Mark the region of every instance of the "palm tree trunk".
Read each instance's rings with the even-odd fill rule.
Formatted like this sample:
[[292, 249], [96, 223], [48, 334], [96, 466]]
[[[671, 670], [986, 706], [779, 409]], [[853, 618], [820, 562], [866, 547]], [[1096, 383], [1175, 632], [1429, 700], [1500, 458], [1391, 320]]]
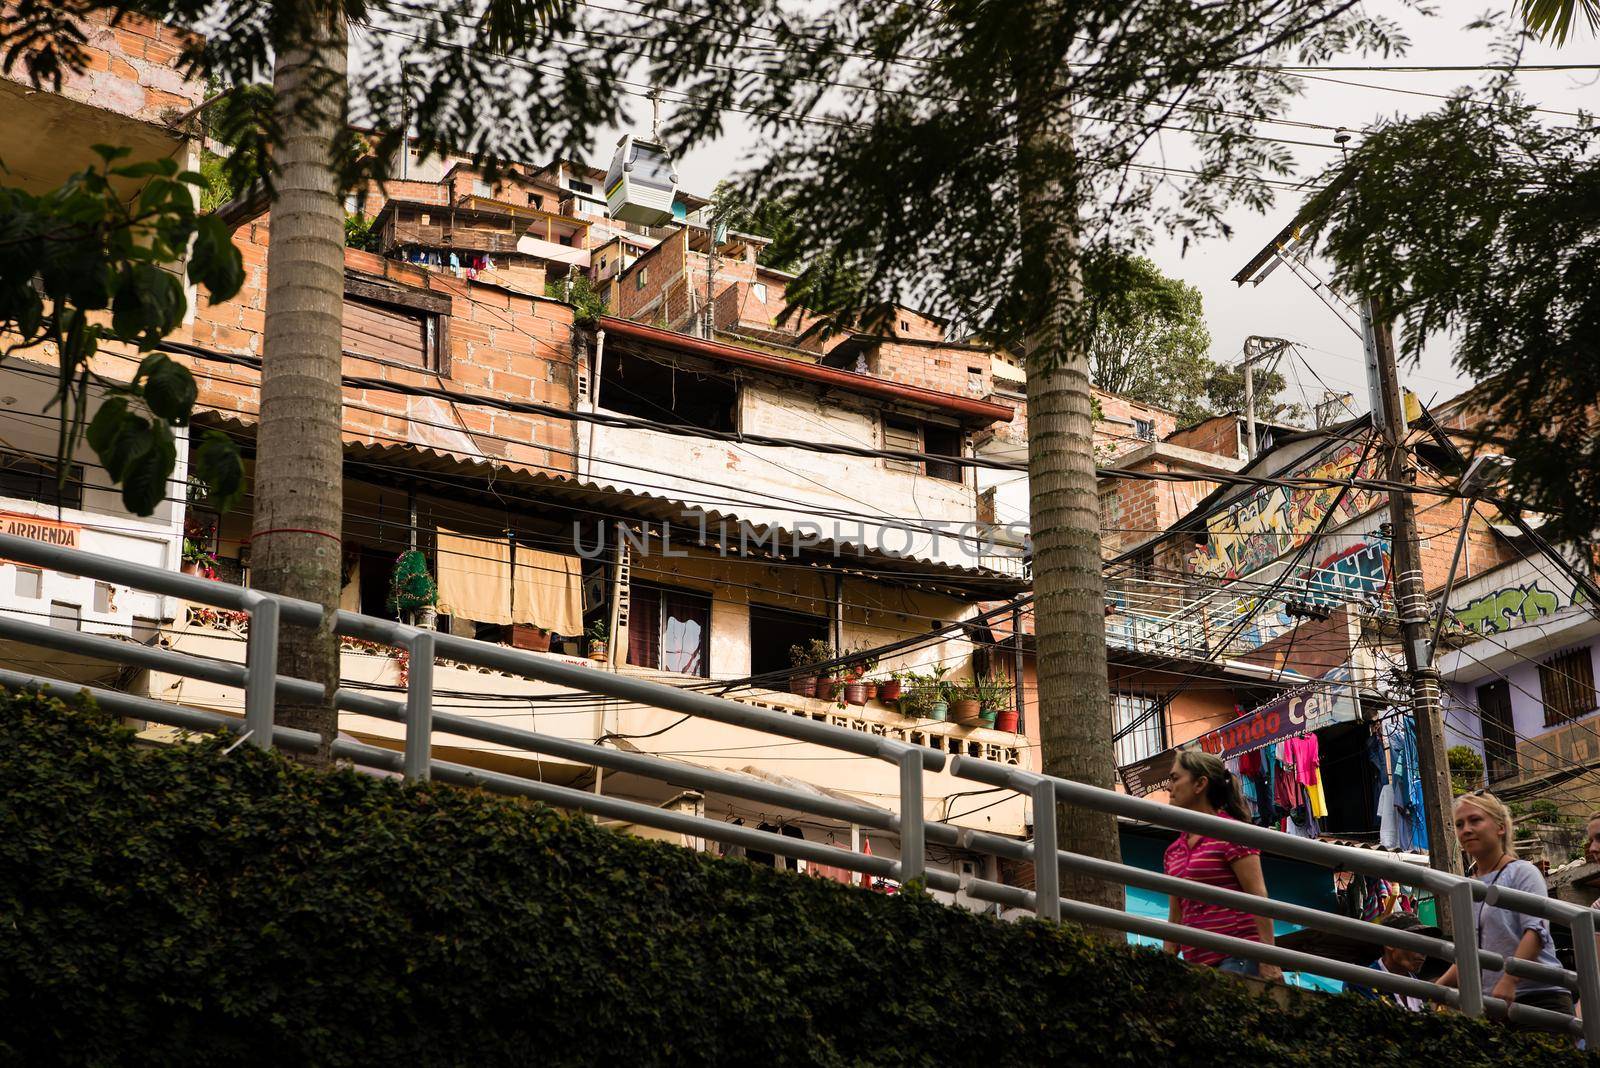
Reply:
[[[1032, 105], [1018, 108], [1026, 116], [1019, 140], [1020, 205], [1025, 276], [1041, 298], [1036, 324], [1026, 343], [1030, 499], [1037, 650], [1038, 720], [1043, 770], [1048, 774], [1106, 788], [1113, 786], [1115, 763], [1106, 659], [1098, 500], [1092, 445], [1092, 399], [1086, 338], [1076, 324], [1081, 292], [1077, 232], [1079, 191], [1069, 165], [1073, 123], [1066, 96], [1047, 84]], [[1058, 809], [1058, 845], [1063, 849], [1110, 861], [1120, 861], [1120, 845], [1115, 817], [1062, 804]], [[1118, 909], [1124, 906], [1124, 887], [1065, 871], [1060, 884], [1065, 897]]]
[[[336, 8], [324, 19], [310, 19], [304, 47], [285, 50], [278, 55], [273, 79], [282, 138], [275, 158], [280, 171], [271, 208], [260, 420], [255, 474], [251, 572], [255, 587], [336, 608], [340, 590], [342, 554], [341, 332], [343, 297], [343, 216], [332, 162], [335, 139], [346, 135], [347, 28]], [[317, 762], [325, 763], [338, 721], [330, 697], [339, 679], [339, 655], [329, 616], [318, 630], [285, 627], [280, 644], [280, 672], [323, 684], [330, 701], [308, 704], [278, 700], [275, 722], [317, 732], [324, 738]]]

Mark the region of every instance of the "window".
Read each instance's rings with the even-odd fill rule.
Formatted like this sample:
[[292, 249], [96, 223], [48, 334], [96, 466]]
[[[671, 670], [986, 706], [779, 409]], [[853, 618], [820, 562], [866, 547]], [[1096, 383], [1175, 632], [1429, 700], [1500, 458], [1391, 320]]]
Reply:
[[42, 571], [36, 568], [20, 566], [16, 567], [15, 582], [15, 594], [20, 598], [36, 599], [40, 597], [42, 592]]
[[967, 383], [968, 391], [975, 394], [981, 394], [984, 388], [983, 377], [983, 369], [980, 367], [968, 366], [967, 371], [968, 376]]
[[828, 640], [830, 627], [825, 617], [799, 612], [791, 609], [750, 603], [750, 621], [751, 675], [758, 678], [759, 684], [771, 689], [782, 689], [792, 666], [789, 651], [792, 646], [803, 644], [813, 639]]
[[634, 665], [709, 678], [709, 631], [711, 600], [709, 595], [683, 590], [634, 583], [630, 589], [630, 602], [628, 662]]
[[[913, 421], [887, 418], [884, 421], [884, 449], [889, 450], [922, 453], [921, 425]], [[922, 464], [918, 461], [895, 459], [886, 459], [885, 464], [889, 469], [920, 473]]]
[[527, 203], [536, 208], [542, 208], [543, 202], [541, 197], [537, 194], [529, 193], [527, 196]]
[[1123, 767], [1154, 755], [1165, 748], [1165, 725], [1160, 703], [1154, 696], [1118, 691], [1112, 694], [1114, 717], [1114, 734], [1117, 766]]
[[594, 188], [591, 183], [578, 180], [574, 178], [569, 178], [568, 184], [568, 188], [576, 192], [587, 194], [593, 194]]
[[116, 612], [116, 588], [110, 584], [97, 582], [94, 587], [94, 611], [98, 614], [111, 614]]
[[635, 277], [636, 290], [642, 291], [646, 287], [648, 279], [648, 266], [638, 268]]
[[0, 452], [0, 496], [22, 499], [74, 508], [81, 508], [84, 476], [83, 464], [73, 464], [69, 466], [65, 485], [59, 486], [55, 467], [22, 455]]
[[1479, 709], [1489, 785], [1517, 775], [1519, 769], [1510, 697], [1509, 683], [1505, 680], [1498, 680], [1477, 688], [1477, 704]]
[[603, 365], [597, 403], [609, 411], [704, 429], [728, 431], [736, 428], [737, 385], [732, 381], [718, 376], [694, 372], [625, 352], [614, 355], [608, 351]]
[[451, 310], [450, 299], [438, 294], [347, 278], [343, 311], [341, 344], [344, 354], [430, 370], [448, 370], [448, 323]]
[[910, 324], [908, 320], [902, 319], [900, 322], [900, 330], [910, 330]]
[[472, 186], [473, 195], [481, 197], [490, 198], [493, 194], [493, 189], [488, 183], [480, 179], [474, 179]]
[[1136, 417], [1132, 421], [1135, 436], [1141, 440], [1148, 441], [1155, 441], [1154, 421], [1149, 419], [1143, 419]]
[[347, 215], [356, 215], [361, 214], [362, 200], [360, 194], [351, 193], [347, 195], [344, 200], [344, 210]]
[[767, 300], [767, 286], [763, 283], [753, 283], [751, 287], [751, 292], [754, 299], [759, 303], [765, 304]]
[[[923, 427], [924, 451], [931, 456], [962, 456], [963, 436], [959, 428], [939, 426], [930, 424]], [[929, 477], [959, 483], [964, 482], [964, 468], [958, 465], [932, 460], [926, 462], [926, 473]]]
[[1539, 665], [1539, 679], [1545, 710], [1545, 726], [1552, 726], [1571, 720], [1596, 709], [1596, 698], [1591, 649], [1587, 646], [1551, 657]]
[[81, 629], [81, 610], [79, 605], [63, 602], [51, 601], [49, 624], [52, 628], [70, 631], [77, 631]]

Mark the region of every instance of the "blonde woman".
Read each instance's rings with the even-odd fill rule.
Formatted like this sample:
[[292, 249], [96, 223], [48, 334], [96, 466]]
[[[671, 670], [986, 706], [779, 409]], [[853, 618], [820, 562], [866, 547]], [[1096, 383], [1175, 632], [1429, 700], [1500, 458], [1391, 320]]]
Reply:
[[[1476, 791], [1457, 798], [1453, 809], [1454, 831], [1464, 854], [1472, 861], [1472, 876], [1485, 883], [1545, 897], [1549, 890], [1537, 867], [1514, 856], [1512, 816], [1503, 803], [1491, 794]], [[1474, 905], [1473, 919], [1479, 947], [1508, 957], [1514, 957], [1554, 968], [1560, 967], [1546, 919], [1478, 901]], [[1544, 979], [1519, 979], [1499, 971], [1482, 971], [1483, 988], [1486, 995], [1543, 1009], [1572, 1014], [1574, 1001], [1566, 988]], [[1458, 984], [1457, 967], [1451, 966], [1438, 982], [1452, 987]]]

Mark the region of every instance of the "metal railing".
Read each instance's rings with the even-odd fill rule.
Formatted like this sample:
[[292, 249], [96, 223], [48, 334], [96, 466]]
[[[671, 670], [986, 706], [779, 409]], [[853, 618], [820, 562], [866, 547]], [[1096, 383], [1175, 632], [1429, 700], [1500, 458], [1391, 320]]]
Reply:
[[[922, 774], [946, 769], [947, 754], [931, 748], [527, 652], [343, 611], [334, 616], [335, 633], [401, 647], [410, 654], [404, 701], [341, 687], [332, 697], [338, 709], [404, 725], [401, 751], [339, 737], [331, 744], [334, 756], [360, 765], [536, 799], [555, 806], [903, 882], [919, 880], [931, 889], [1030, 911], [1043, 920], [1071, 919], [1450, 1005], [1471, 1016], [1503, 1017], [1600, 1042], [1600, 1011], [1587, 1020], [1485, 996], [1480, 968], [1553, 983], [1600, 1007], [1600, 963], [1593, 910], [1402, 862], [1388, 855], [1301, 838], [972, 757], [950, 757], [947, 769], [955, 776], [1030, 799], [1034, 817], [1032, 838], [1023, 840], [926, 819]], [[0, 686], [38, 688], [65, 696], [87, 690], [104, 708], [125, 716], [198, 731], [236, 733], [254, 746], [314, 750], [317, 737], [272, 722], [276, 698], [322, 699], [321, 685], [276, 674], [279, 625], [317, 626], [324, 612], [314, 604], [2, 534], [0, 557], [249, 614], [244, 664], [234, 663], [101, 635], [55, 629], [0, 613], [0, 638], [243, 689], [244, 719], [0, 667]], [[1430, 889], [1460, 918], [1471, 917], [1474, 901], [1510, 907], [1571, 928], [1577, 972], [1504, 957], [1479, 947], [1472, 923], [1458, 922], [1454, 940], [1395, 930], [1347, 917], [1056, 849], [1057, 803], [1247, 845], [1272, 854]], [[735, 726], [892, 764], [898, 769], [899, 805], [895, 810], [640, 753], [625, 751], [433, 709], [435, 657]], [[900, 858], [895, 860], [432, 757], [434, 731], [765, 805], [774, 805], [899, 836]], [[1410, 949], [1458, 965], [1457, 988], [1060, 897], [1061, 870], [1200, 901], [1344, 936], [1371, 945]], [[928, 844], [1034, 865], [1033, 890], [927, 867]]]

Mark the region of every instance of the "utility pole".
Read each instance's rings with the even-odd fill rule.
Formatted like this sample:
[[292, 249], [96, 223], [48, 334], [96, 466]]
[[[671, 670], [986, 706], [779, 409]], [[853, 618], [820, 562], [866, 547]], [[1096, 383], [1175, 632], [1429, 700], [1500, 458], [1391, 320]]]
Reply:
[[1247, 459], [1254, 460], [1258, 449], [1253, 376], [1253, 368], [1257, 362], [1276, 357], [1289, 348], [1291, 342], [1281, 338], [1252, 335], [1245, 340], [1243, 364], [1244, 402], [1247, 434], [1246, 449]]
[[[1426, 585], [1422, 574], [1413, 495], [1405, 492], [1389, 492], [1395, 601], [1400, 624], [1418, 746], [1431, 867], [1460, 874], [1461, 866], [1452, 824], [1452, 798], [1441, 710], [1439, 674], [1435, 666]], [[1375, 427], [1387, 447], [1387, 479], [1398, 484], [1415, 481], [1403, 442], [1407, 427], [1391, 327], [1378, 298], [1370, 296], [1362, 305], [1364, 334], [1369, 368], [1373, 373], [1373, 390], [1380, 404], [1372, 410]], [[1448, 903], [1441, 898], [1438, 905], [1441, 922], [1449, 931]]]

